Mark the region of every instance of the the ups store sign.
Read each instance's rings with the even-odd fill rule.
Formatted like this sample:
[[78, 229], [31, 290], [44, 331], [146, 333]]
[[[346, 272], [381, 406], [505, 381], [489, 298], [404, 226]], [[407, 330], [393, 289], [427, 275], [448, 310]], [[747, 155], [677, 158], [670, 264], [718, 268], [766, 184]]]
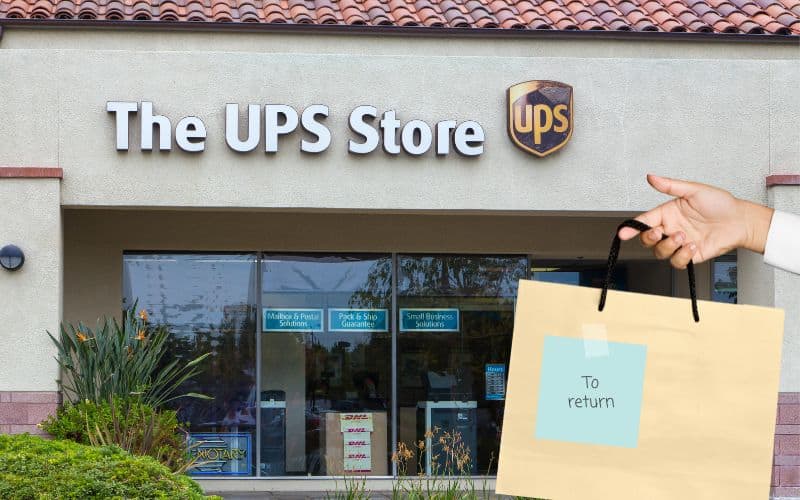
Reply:
[[[446, 118], [432, 124], [420, 119], [401, 120], [398, 112], [392, 108], [383, 112], [371, 105], [361, 105], [351, 111], [348, 120], [350, 132], [346, 145], [349, 154], [364, 155], [380, 150], [389, 155], [433, 156], [446, 157], [453, 152], [469, 158], [483, 155], [486, 136], [480, 122], [473, 120], [458, 121]], [[334, 139], [335, 131], [329, 128], [328, 119], [332, 111], [327, 105], [315, 104], [300, 109], [284, 104], [269, 103], [265, 104], [250, 103], [243, 110], [237, 102], [224, 105], [224, 135], [224, 142], [233, 152], [245, 154], [260, 150], [270, 158], [292, 144], [305, 153], [320, 154], [328, 150]], [[563, 147], [570, 138], [573, 128], [573, 94], [571, 86], [556, 81], [538, 80], [516, 84], [508, 89], [508, 131], [512, 142], [525, 151], [539, 157], [543, 157]], [[178, 119], [157, 113], [153, 101], [114, 101], [106, 102], [106, 111], [114, 116], [116, 149], [121, 152], [129, 152], [131, 129], [139, 129], [139, 150], [169, 152], [175, 143], [185, 153], [205, 152], [207, 139], [215, 132], [208, 130], [203, 117], [190, 115]]]
[[508, 89], [508, 130], [511, 140], [520, 148], [539, 157], [545, 156], [562, 148], [571, 137], [573, 128], [573, 91], [570, 85], [554, 81], [529, 81], [514, 85]]

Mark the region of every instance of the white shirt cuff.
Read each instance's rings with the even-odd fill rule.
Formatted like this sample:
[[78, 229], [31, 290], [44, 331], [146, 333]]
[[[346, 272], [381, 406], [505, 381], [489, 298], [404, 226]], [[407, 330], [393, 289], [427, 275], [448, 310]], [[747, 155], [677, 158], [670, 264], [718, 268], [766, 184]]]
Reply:
[[765, 247], [764, 258], [765, 263], [791, 272], [800, 274], [800, 216], [781, 211], [775, 210], [771, 222]]

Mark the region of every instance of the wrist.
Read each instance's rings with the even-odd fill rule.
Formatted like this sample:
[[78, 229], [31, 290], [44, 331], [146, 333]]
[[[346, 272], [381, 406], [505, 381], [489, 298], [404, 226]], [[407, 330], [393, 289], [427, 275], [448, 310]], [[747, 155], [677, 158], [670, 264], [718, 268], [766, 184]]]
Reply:
[[742, 243], [741, 247], [763, 255], [765, 248], [774, 209], [758, 204], [742, 200], [746, 232], [745, 239]]

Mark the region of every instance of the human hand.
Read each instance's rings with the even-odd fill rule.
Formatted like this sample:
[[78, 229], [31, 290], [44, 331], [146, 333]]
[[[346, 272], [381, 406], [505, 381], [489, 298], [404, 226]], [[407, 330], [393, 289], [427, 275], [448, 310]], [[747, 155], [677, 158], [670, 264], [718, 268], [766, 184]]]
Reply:
[[[647, 179], [652, 187], [675, 198], [635, 218], [653, 228], [639, 235], [644, 247], [651, 248], [658, 259], [669, 259], [674, 268], [683, 269], [691, 262], [699, 263], [716, 257], [737, 248], [744, 248], [763, 254], [773, 212], [771, 208], [736, 198], [726, 191], [709, 185], [661, 177], [649, 173]], [[640, 233], [632, 228], [621, 228], [618, 236], [623, 240], [628, 240]], [[662, 241], [663, 234], [670, 236]]]

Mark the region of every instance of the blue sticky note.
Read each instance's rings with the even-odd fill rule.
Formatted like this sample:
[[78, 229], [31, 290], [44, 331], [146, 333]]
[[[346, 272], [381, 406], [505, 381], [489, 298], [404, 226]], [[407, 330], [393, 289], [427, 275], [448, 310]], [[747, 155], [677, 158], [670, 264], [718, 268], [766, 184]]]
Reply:
[[[552, 336], [545, 336], [542, 359], [538, 405], [535, 428], [536, 439], [607, 445], [631, 448], [637, 448], [646, 357], [646, 345]], [[605, 352], [606, 343], [608, 355], [599, 356], [589, 355], [590, 352]], [[584, 343], [604, 344], [602, 350], [597, 346], [588, 346]]]

